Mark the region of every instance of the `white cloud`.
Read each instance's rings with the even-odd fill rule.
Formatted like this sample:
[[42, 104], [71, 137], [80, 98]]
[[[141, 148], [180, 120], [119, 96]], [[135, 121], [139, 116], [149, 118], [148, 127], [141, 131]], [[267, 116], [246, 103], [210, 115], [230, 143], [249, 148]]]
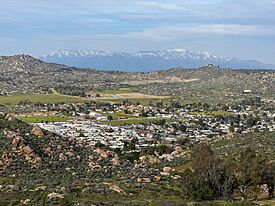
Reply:
[[187, 9], [187, 8], [181, 5], [173, 3], [168, 3], [152, 2], [137, 2], [138, 5], [145, 7], [154, 9], [169, 10], [186, 11]]
[[275, 26], [257, 25], [247, 25], [227, 24], [213, 24], [209, 25], [187, 26], [166, 27], [152, 28], [146, 29], [142, 32], [131, 33], [131, 35], [139, 37], [140, 36], [165, 40], [168, 40], [174, 38], [178, 38], [183, 37], [187, 35], [219, 35], [242, 36], [270, 36], [275, 35]]

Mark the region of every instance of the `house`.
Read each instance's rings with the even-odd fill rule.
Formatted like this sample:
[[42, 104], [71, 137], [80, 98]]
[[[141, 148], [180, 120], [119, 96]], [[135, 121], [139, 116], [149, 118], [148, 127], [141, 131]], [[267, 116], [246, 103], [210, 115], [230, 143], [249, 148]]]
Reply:
[[244, 89], [243, 94], [251, 94], [252, 92], [252, 90], [245, 90]]

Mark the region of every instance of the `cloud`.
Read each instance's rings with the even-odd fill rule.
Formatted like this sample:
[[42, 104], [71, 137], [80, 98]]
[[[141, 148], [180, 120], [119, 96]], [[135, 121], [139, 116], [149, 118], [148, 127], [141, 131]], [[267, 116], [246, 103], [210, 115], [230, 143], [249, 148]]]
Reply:
[[79, 35], [72, 35], [52, 36], [50, 41], [76, 42], [83, 42], [81, 43], [90, 42], [101, 42], [114, 44], [114, 42], [127, 42], [127, 44], [130, 42], [138, 42], [142, 43], [147, 42], [156, 43], [160, 45], [165, 44], [169, 42], [179, 42], [185, 39], [191, 39], [211, 37], [219, 36], [224, 37], [222, 36], [255, 37], [259, 37], [263, 38], [263, 36], [270, 37], [275, 36], [275, 27], [270, 26], [254, 25], [230, 25], [216, 24], [214, 25], [182, 26], [174, 27], [167, 27], [149, 28], [139, 32], [131, 32], [120, 34], [111, 34]]
[[185, 36], [196, 35], [206, 35], [211, 36], [215, 35], [226, 36], [275, 36], [275, 25], [249, 25], [227, 24], [210, 24], [208, 25], [187, 26], [185, 25], [181, 26], [167, 27], [162, 27], [145, 29], [143, 32], [132, 33], [131, 35], [138, 37], [150, 38], [154, 39], [163, 40], [163, 41], [172, 39], [181, 38]]
[[148, 8], [152, 9], [169, 10], [182, 11], [186, 11], [187, 9], [187, 8], [181, 5], [173, 3], [168, 3], [152, 2], [137, 2], [138, 5]]

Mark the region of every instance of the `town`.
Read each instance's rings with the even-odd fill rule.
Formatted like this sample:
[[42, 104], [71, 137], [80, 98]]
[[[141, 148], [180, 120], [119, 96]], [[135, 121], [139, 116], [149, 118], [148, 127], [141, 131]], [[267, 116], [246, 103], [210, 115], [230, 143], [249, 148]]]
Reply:
[[262, 101], [259, 97], [252, 97], [247, 100], [237, 105], [228, 106], [224, 105], [215, 106], [214, 108], [207, 104], [194, 104], [180, 105], [180, 103], [174, 101], [165, 105], [161, 100], [154, 104], [151, 101], [147, 106], [129, 101], [124, 101], [121, 103], [107, 103], [93, 102], [50, 105], [38, 105], [42, 112], [29, 114], [19, 115], [18, 118], [26, 119], [31, 118], [35, 120], [37, 116], [64, 117], [59, 120], [51, 121], [51, 119], [38, 121], [34, 121], [34, 124], [44, 129], [62, 136], [86, 141], [91, 145], [101, 144], [114, 149], [123, 149], [125, 143], [135, 141], [135, 146], [132, 150], [140, 150], [145, 147], [164, 144], [175, 145], [191, 145], [203, 141], [207, 141], [235, 133], [240, 134], [245, 134], [253, 132], [270, 132], [275, 131], [275, 112], [272, 110], [274, 103]]

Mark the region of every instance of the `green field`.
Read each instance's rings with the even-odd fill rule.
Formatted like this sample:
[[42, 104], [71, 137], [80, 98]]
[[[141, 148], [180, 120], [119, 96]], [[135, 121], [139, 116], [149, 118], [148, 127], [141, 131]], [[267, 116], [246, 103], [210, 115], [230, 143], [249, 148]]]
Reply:
[[5, 106], [11, 105], [15, 105], [19, 103], [20, 102], [27, 101], [33, 103], [41, 102], [42, 103], [62, 103], [60, 102], [69, 103], [83, 102], [86, 100], [85, 99], [78, 97], [69, 96], [65, 95], [55, 94], [14, 94], [16, 95], [4, 96], [0, 96], [0, 105], [7, 105]]
[[130, 114], [126, 114], [121, 112], [116, 112], [118, 113], [102, 113], [102, 116], [111, 116], [115, 118], [140, 118], [138, 116], [134, 116]]
[[21, 116], [16, 118], [24, 122], [29, 123], [33, 123], [50, 122], [65, 122], [71, 119], [71, 118], [63, 116], [56, 116], [52, 115], [48, 116]]

